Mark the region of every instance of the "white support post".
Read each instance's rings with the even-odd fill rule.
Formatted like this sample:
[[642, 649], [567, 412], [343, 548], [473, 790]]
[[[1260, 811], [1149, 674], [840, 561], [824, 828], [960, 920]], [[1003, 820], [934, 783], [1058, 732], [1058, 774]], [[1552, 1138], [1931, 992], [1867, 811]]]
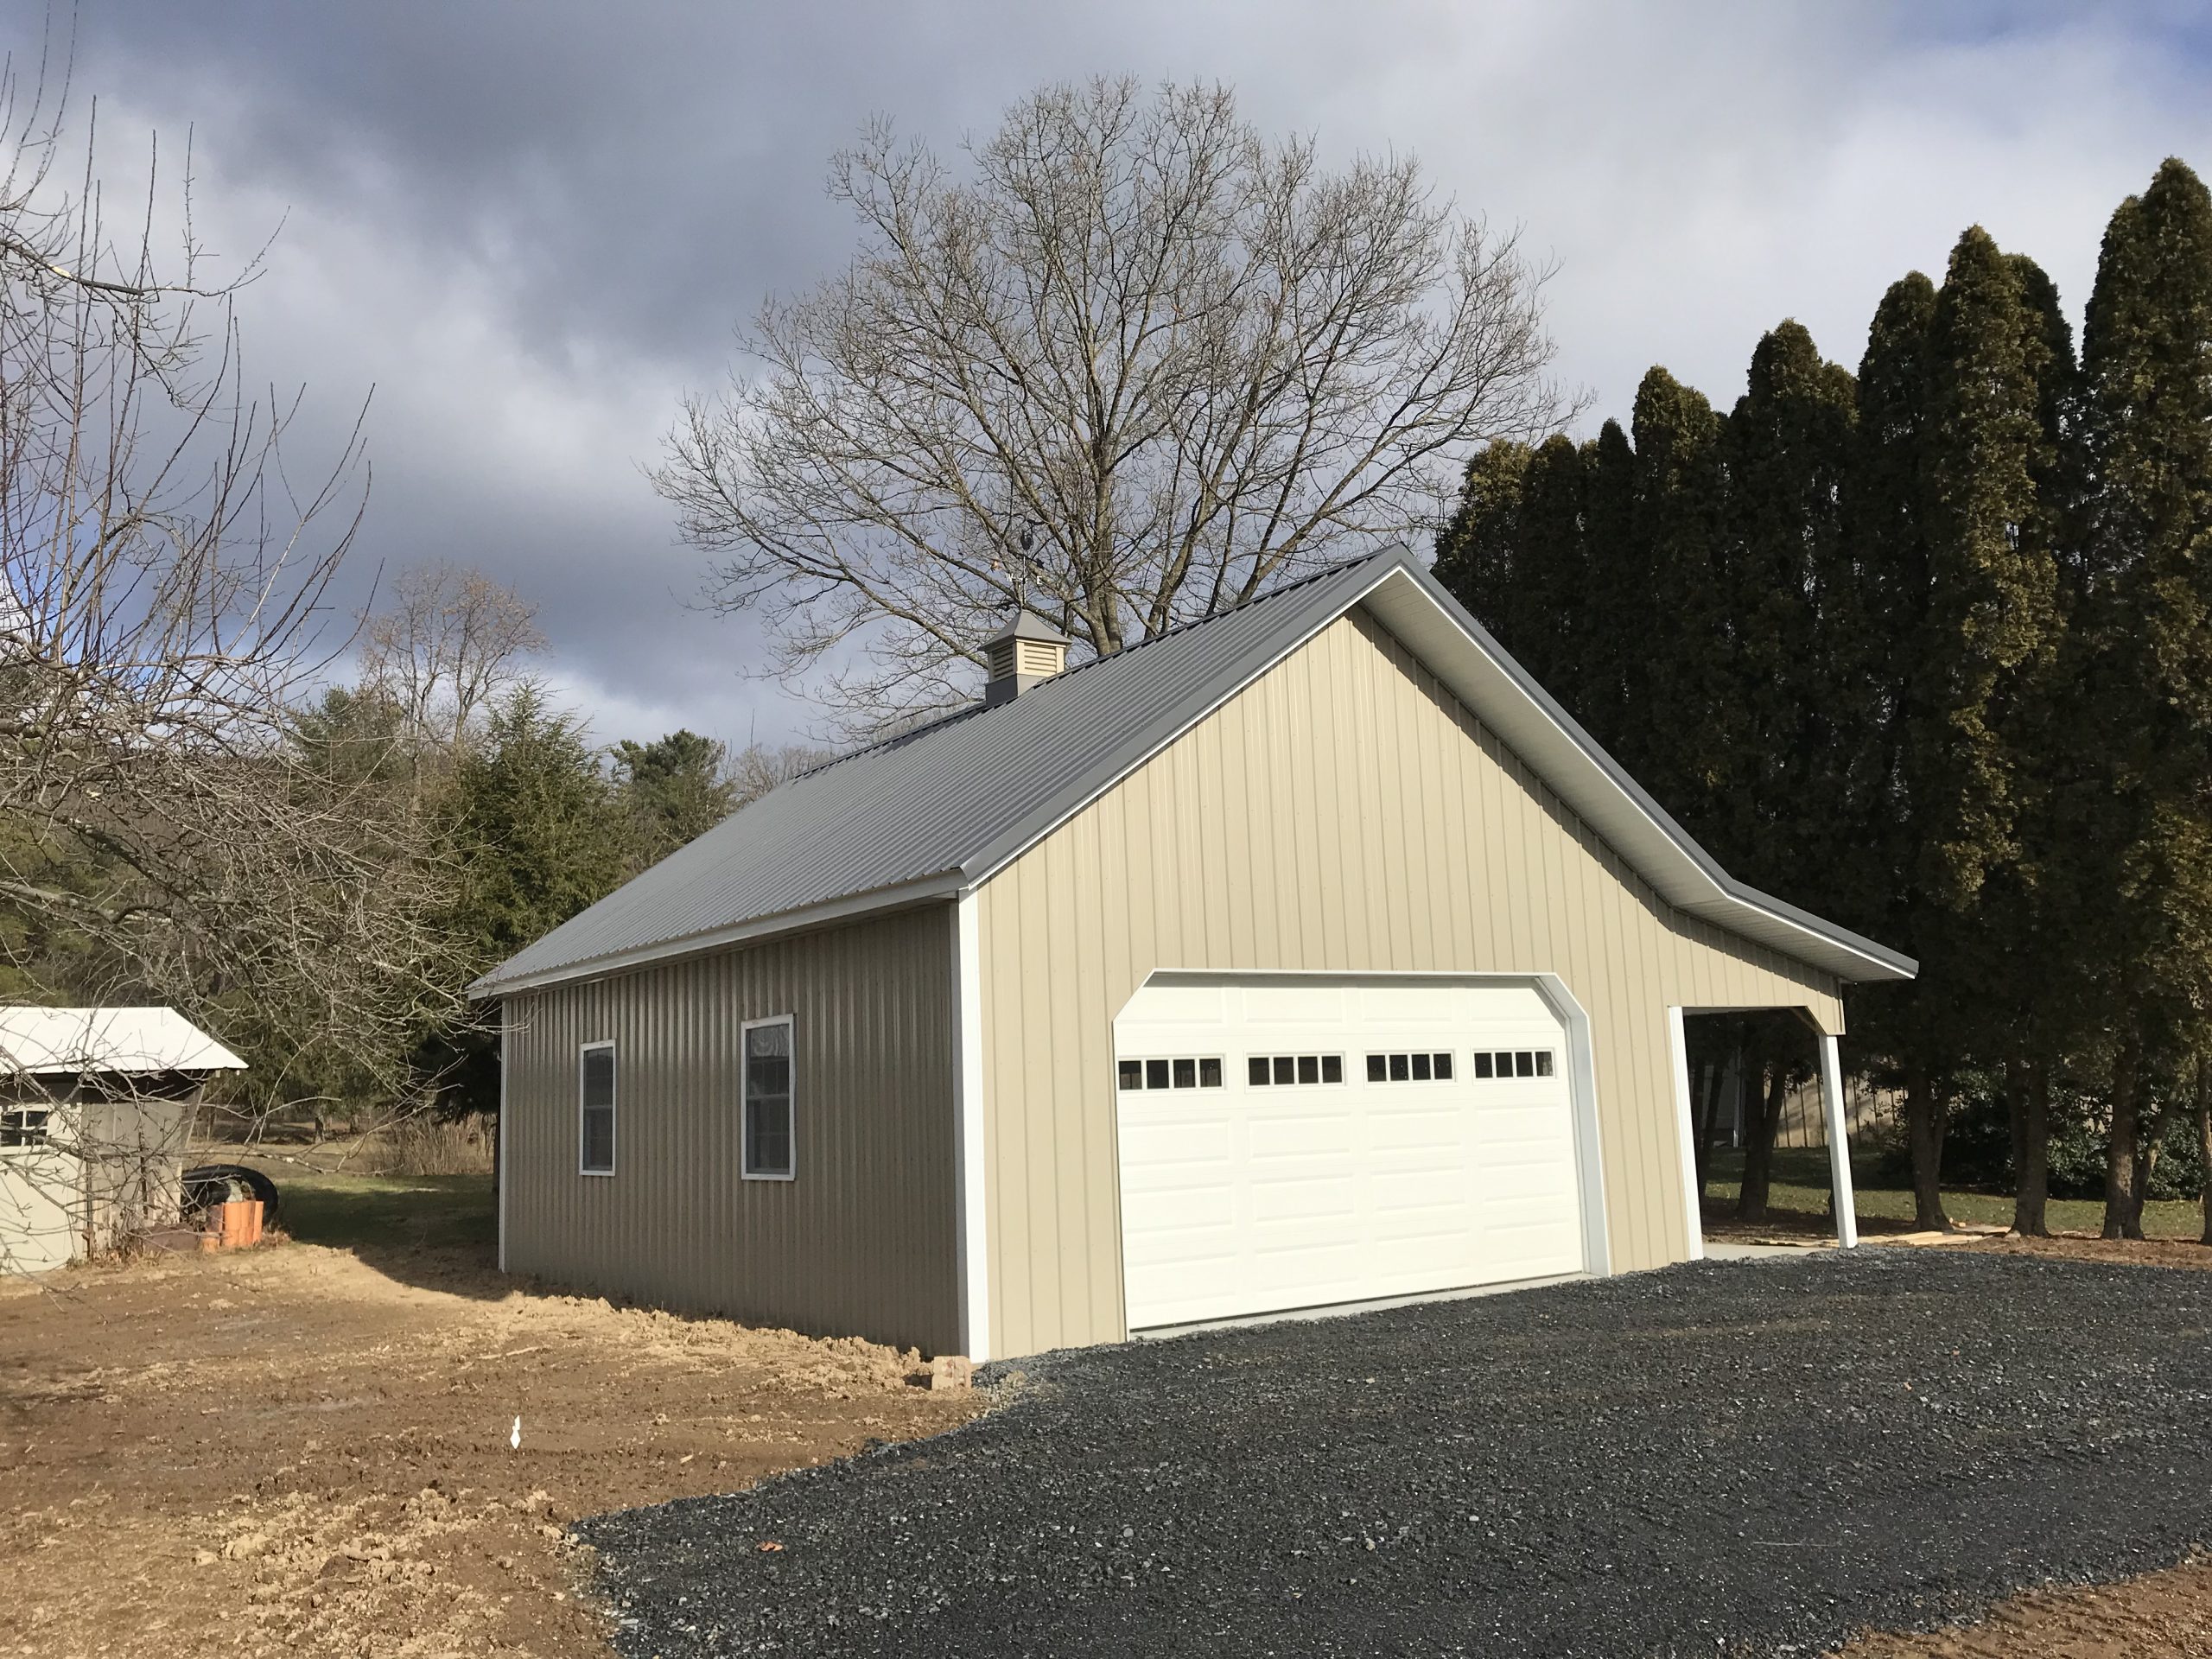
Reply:
[[1848, 1136], [1848, 1128], [1838, 1038], [1822, 1032], [1818, 1037], [1822, 1099], [1829, 1149], [1833, 1197], [1839, 1246], [1847, 1249], [1856, 1248], [1859, 1243]]
[[1676, 1118], [1678, 1150], [1686, 1223], [1685, 1260], [1694, 1261], [1704, 1259], [1700, 1185], [1695, 1162], [1695, 1136], [1688, 1061], [1684, 1008], [1676, 1005], [1668, 1008], [1670, 1061]]

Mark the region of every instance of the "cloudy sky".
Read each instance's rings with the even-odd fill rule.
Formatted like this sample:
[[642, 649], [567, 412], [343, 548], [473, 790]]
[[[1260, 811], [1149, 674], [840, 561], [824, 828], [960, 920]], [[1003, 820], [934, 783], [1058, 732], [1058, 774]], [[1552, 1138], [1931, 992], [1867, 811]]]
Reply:
[[[327, 453], [369, 390], [374, 483], [357, 576], [436, 556], [479, 566], [537, 602], [550, 646], [541, 666], [609, 740], [689, 725], [740, 744], [803, 734], [806, 706], [741, 672], [759, 654], [749, 625], [698, 611], [701, 569], [644, 479], [682, 392], [721, 383], [738, 319], [843, 263], [855, 233], [822, 188], [825, 159], [875, 112], [949, 149], [1039, 83], [1103, 72], [1231, 81], [1263, 130], [1312, 131], [1329, 155], [1410, 149], [1448, 193], [1559, 263], [1548, 308], [1565, 376], [1593, 394], [1592, 420], [1623, 411], [1644, 367], [1661, 361], [1722, 403], [1734, 398], [1758, 333], [1794, 315], [1835, 359], [1854, 365], [1881, 289], [1910, 267], [1937, 272], [1956, 233], [1974, 221], [2049, 268], [2078, 319], [2105, 218], [2170, 153], [2212, 168], [2212, 7], [1536, 3], [1127, 0], [1110, 5], [896, 3], [597, 5], [414, 0], [341, 6], [80, 0], [75, 96], [98, 95], [109, 169], [127, 179], [135, 133], [194, 138], [202, 236], [235, 255], [283, 229], [243, 313], [255, 373], [309, 391], [299, 449]], [[12, 48], [35, 51], [47, 19], [41, 0], [0, 0]]]

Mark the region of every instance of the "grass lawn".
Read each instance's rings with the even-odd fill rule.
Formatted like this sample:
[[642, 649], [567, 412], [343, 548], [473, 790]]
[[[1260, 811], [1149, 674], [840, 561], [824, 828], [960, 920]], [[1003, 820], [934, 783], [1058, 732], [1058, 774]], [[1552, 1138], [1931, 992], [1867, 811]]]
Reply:
[[296, 1240], [342, 1249], [369, 1247], [439, 1248], [488, 1251], [496, 1247], [496, 1193], [492, 1176], [483, 1174], [396, 1177], [313, 1172], [276, 1161], [257, 1163], [279, 1186], [283, 1230]]
[[[1826, 1148], [1777, 1148], [1770, 1206], [1775, 1211], [1825, 1216], [1830, 1205], [1827, 1155]], [[1866, 1172], [1855, 1169], [1855, 1209], [1863, 1226], [1871, 1222], [1910, 1223], [1914, 1216], [1913, 1195], [1909, 1188], [1866, 1185]], [[2001, 1194], [1946, 1189], [1945, 1209], [1954, 1222], [2009, 1225], [2012, 1217], [2013, 1198]], [[2202, 1211], [2195, 1201], [2155, 1201], [2145, 1205], [2145, 1229], [2147, 1236], [2196, 1239], [2202, 1230]], [[2097, 1232], [2102, 1224], [2102, 1200], [2052, 1198], [2048, 1204], [2047, 1218], [2052, 1230]], [[1708, 1206], [1732, 1206], [1741, 1185], [1742, 1153], [1717, 1147], [1705, 1194]]]

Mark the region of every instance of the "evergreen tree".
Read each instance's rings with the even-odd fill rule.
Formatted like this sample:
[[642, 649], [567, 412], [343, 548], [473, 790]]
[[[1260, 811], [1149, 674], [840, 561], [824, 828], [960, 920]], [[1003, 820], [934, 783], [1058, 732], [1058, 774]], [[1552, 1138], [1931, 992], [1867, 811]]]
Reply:
[[2082, 565], [2083, 622], [2094, 644], [2083, 746], [2102, 758], [2104, 775], [2085, 844], [2101, 859], [2101, 887], [2112, 897], [2096, 957], [2108, 966], [2101, 999], [2114, 1052], [2104, 1228], [2107, 1236], [2138, 1236], [2152, 1138], [2141, 1134], [2142, 1084], [2153, 1068], [2174, 1066], [2177, 1050], [2205, 1046], [2202, 1009], [2212, 1005], [2212, 830], [2204, 796], [2212, 772], [2212, 198], [2188, 167], [2169, 159], [2145, 193], [2123, 203], [2108, 225], [2086, 318], [2083, 352], [2086, 518]]
[[1821, 868], [1804, 857], [1813, 819], [1832, 820], [1834, 803], [1814, 798], [1827, 738], [1815, 599], [1843, 563], [1840, 493], [1855, 411], [1855, 388], [1849, 372], [1823, 360], [1802, 325], [1787, 321], [1761, 339], [1753, 353], [1747, 389], [1726, 424], [1728, 571], [1735, 649], [1732, 681], [1745, 718], [1722, 813], [1713, 827], [1720, 858], [1755, 884], [1790, 883], [1812, 905], [1825, 903]]
[[[448, 923], [458, 949], [455, 971], [473, 979], [611, 892], [625, 876], [625, 824], [608, 784], [575, 717], [550, 709], [539, 688], [525, 682], [493, 705], [481, 740], [463, 751], [438, 810], [442, 839], [459, 870], [459, 894]], [[427, 1039], [416, 1061], [423, 1071], [447, 1079], [448, 1105], [465, 1109], [493, 1110], [497, 1104], [496, 1049], [488, 1034], [474, 1030]]]
[[1580, 669], [1574, 715], [1580, 724], [1633, 772], [1643, 758], [1632, 749], [1628, 707], [1632, 694], [1630, 669], [1650, 640], [1650, 569], [1636, 537], [1637, 461], [1629, 437], [1618, 423], [1609, 418], [1581, 452], [1584, 492], [1582, 546], [1583, 592], [1573, 612], [1572, 644]]
[[1632, 413], [1635, 485], [1631, 531], [1632, 556], [1645, 574], [1644, 628], [1624, 670], [1624, 704], [1618, 741], [1642, 767], [1633, 774], [1700, 840], [1710, 840], [1718, 803], [1729, 779], [1743, 721], [1732, 683], [1732, 620], [1722, 521], [1725, 511], [1720, 420], [1704, 397], [1655, 365], [1640, 383]]
[[1491, 442], [1469, 461], [1458, 509], [1439, 536], [1433, 570], [1437, 578], [1494, 635], [1516, 655], [1529, 601], [1522, 578], [1527, 564], [1522, 544], [1521, 508], [1531, 450], [1523, 444], [1507, 440]]
[[1973, 1054], [2012, 1069], [2019, 1091], [2037, 986], [2018, 970], [2033, 929], [2034, 868], [2021, 835], [2031, 803], [2060, 631], [2057, 505], [2050, 486], [2060, 473], [2063, 411], [2074, 377], [2070, 342], [2054, 337], [2047, 289], [1976, 226], [1956, 245], [1929, 327], [1921, 524], [1927, 573], [1920, 625], [1910, 638], [1900, 743], [1911, 847], [1904, 874], [1924, 968], [1914, 997], [1920, 1008], [1904, 1076], [1918, 1221], [1946, 1226], [1938, 1184], [1948, 1078]]
[[682, 728], [647, 745], [623, 740], [613, 751], [620, 803], [628, 823], [627, 870], [632, 874], [642, 871], [720, 823], [736, 806], [736, 786], [728, 775], [725, 745]]

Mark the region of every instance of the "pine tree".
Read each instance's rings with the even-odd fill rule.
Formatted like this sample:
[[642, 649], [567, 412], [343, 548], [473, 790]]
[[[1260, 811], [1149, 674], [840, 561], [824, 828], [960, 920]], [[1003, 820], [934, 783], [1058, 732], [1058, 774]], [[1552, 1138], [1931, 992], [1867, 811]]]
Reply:
[[736, 806], [737, 786], [729, 776], [726, 746], [683, 728], [645, 745], [626, 740], [615, 745], [611, 755], [616, 774], [618, 806], [629, 823], [626, 874], [642, 871], [719, 824]]
[[2082, 365], [2086, 477], [2083, 625], [2093, 639], [2083, 748], [2102, 759], [2104, 773], [2085, 846], [2102, 857], [2101, 884], [2112, 898], [2096, 958], [2108, 965], [2100, 999], [2114, 1051], [2104, 1230], [2108, 1236], [2139, 1236], [2147, 1155], [2139, 1122], [2142, 1079], [2205, 1038], [2200, 1011], [2212, 1002], [2212, 834], [2203, 796], [2212, 772], [2212, 197], [2187, 166], [2169, 159], [2145, 193], [2123, 203], [2108, 224], [2086, 319]]

